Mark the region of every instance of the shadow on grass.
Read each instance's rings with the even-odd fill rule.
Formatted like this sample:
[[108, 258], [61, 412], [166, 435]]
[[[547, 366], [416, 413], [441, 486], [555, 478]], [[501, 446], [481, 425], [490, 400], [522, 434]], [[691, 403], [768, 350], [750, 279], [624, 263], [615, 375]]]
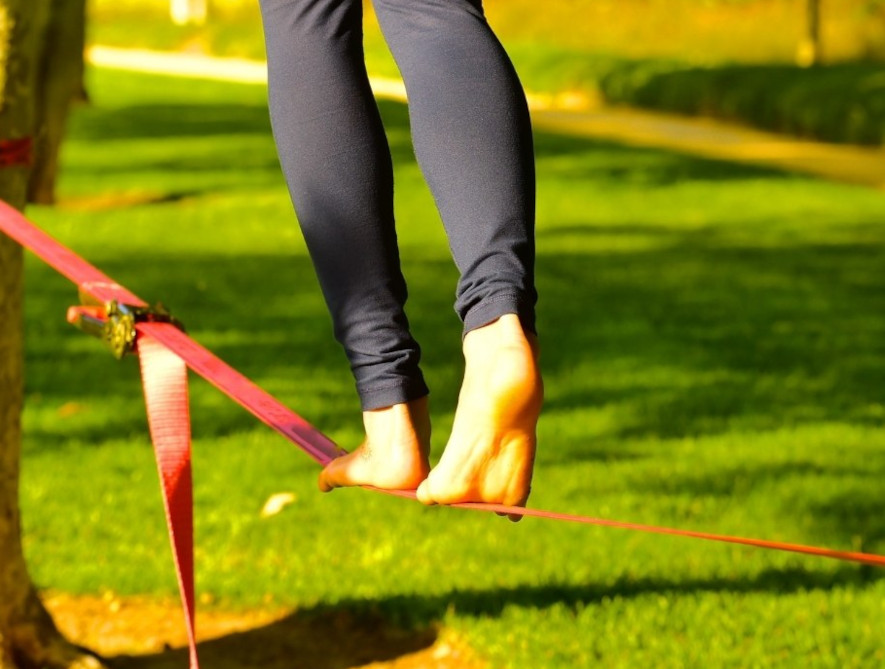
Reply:
[[161, 138], [206, 137], [214, 135], [226, 136], [260, 134], [268, 137], [271, 130], [266, 106], [245, 104], [240, 105], [228, 104], [154, 104], [146, 103], [112, 109], [102, 108], [91, 109], [75, 116], [72, 131], [77, 139], [93, 142]]
[[[116, 108], [91, 107], [77, 110], [71, 121], [70, 144], [79, 144], [71, 153], [79, 152], [81, 164], [73, 164], [65, 173], [72, 192], [61, 200], [68, 209], [76, 210], [81, 201], [85, 201], [84, 209], [123, 209], [128, 204], [168, 204], [178, 192], [188, 196], [222, 194], [258, 188], [285, 193], [286, 188], [273, 143], [267, 107], [251, 98], [242, 102], [202, 104], [165, 102], [158, 93], [145, 93], [145, 101]], [[398, 167], [415, 162], [409, 138], [407, 111], [403, 104], [382, 101], [380, 107], [389, 128], [391, 152]]]
[[[688, 494], [700, 497], [713, 496], [728, 497], [744, 495], [750, 488], [767, 485], [795, 477], [819, 477], [823, 475], [868, 478], [880, 481], [885, 474], [885, 463], [869, 463], [867, 467], [858, 463], [841, 465], [829, 463], [825, 466], [815, 462], [792, 461], [781, 463], [763, 463], [757, 462], [722, 464], [717, 467], [715, 473], [706, 472], [702, 474], [690, 471], [682, 476], [670, 473], [667, 477], [649, 476], [641, 482], [643, 490], [653, 494]], [[865, 506], [874, 506], [881, 508], [885, 501], [885, 490], [880, 490], [880, 499], [859, 499], [860, 495], [845, 495], [838, 500], [831, 500], [836, 506], [826, 512], [835, 516], [853, 516], [854, 522], [861, 518], [870, 520], [873, 516], [859, 511]], [[880, 538], [885, 538], [885, 523], [879, 528]], [[826, 510], [815, 509], [813, 516]], [[846, 509], [850, 505], [853, 509]]]
[[[547, 410], [572, 409], [633, 397], [638, 403], [633, 425], [621, 424], [618, 436], [676, 437], [718, 433], [735, 418], [759, 417], [759, 428], [770, 428], [800, 419], [828, 420], [849, 417], [852, 421], [876, 425], [882, 420], [875, 407], [885, 401], [885, 355], [880, 344], [885, 333], [885, 318], [880, 310], [885, 283], [878, 270], [885, 262], [885, 244], [806, 244], [772, 245], [729, 244], [717, 238], [717, 231], [684, 232], [655, 230], [650, 233], [664, 240], [656, 249], [609, 255], [591, 252], [543, 257], [539, 262], [538, 280], [542, 296], [541, 321], [547, 344], [543, 365], [555, 375], [583, 358], [628, 366], [636, 372], [633, 382], [613, 388], [604, 381], [584, 383], [573, 392], [549, 399]], [[619, 232], [596, 226], [582, 231], [568, 229], [581, 240]]]
[[[611, 257], [603, 254], [559, 254], [543, 258], [537, 270], [542, 293], [541, 322], [546, 344], [543, 360], [548, 386], [547, 416], [605, 406], [623, 407], [618, 419], [588, 447], [586, 436], [566, 439], [539, 454], [539, 463], [550, 465], [642, 457], [620, 445], [630, 439], [674, 440], [731, 433], [738, 424], [744, 432], [774, 430], [810, 422], [846, 421], [875, 428], [882, 422], [874, 407], [885, 404], [885, 317], [872, 306], [885, 290], [876, 256], [885, 252], [875, 245], [801, 245], [735, 248], [723, 246], [714, 234], [657, 230], [669, 240], [661, 249]], [[140, 253], [137, 264], [115, 261], [103, 264], [108, 274], [150, 300], [161, 297], [211, 350], [276, 395], [323, 430], [353, 420], [358, 412], [346, 363], [331, 336], [330, 324], [307, 259], [242, 255], [234, 259], [193, 255], [186, 263], [169, 263], [162, 255]], [[135, 359], [117, 363], [96, 343], [74, 332], [60, 320], [74, 293], [68, 284], [43, 267], [35, 271], [41, 289], [29, 297], [28, 391], [60, 405], [58, 419], [29, 426], [29, 443], [38, 450], [64, 449], [72, 440], [99, 445], [106, 439], [146, 433]], [[868, 478], [885, 474], [885, 460], [869, 457], [863, 471], [853, 462], [823, 468], [804, 450], [785, 463], [752, 461], [738, 466], [633, 478], [631, 486], [649, 494], [745, 495], [757, 487], [797, 477], [811, 481], [824, 475]], [[438, 278], [452, 271], [448, 260], [425, 260], [406, 265], [413, 296], [410, 315], [426, 353], [426, 370], [435, 394], [435, 411], [452, 411], [461, 375], [450, 369], [459, 358], [457, 325], [451, 314], [451, 292]], [[812, 509], [810, 500], [796, 510], [848, 539], [857, 535], [875, 543], [885, 537], [885, 518], [875, 512], [885, 497], [845, 494], [837, 508]], [[194, 435], [205, 440], [255, 430], [254, 418], [207, 388], [194, 393]], [[629, 370], [613, 387], [606, 376], [573, 382], [573, 369], [585, 364]], [[122, 411], [98, 412], [108, 398], [132, 398]], [[93, 408], [94, 415], [64, 415], [70, 401]], [[579, 412], [577, 429], [596, 430], [587, 417]], [[276, 277], [272, 285], [259, 279], [264, 276]]]
[[[198, 138], [220, 137], [229, 138], [239, 135], [251, 135], [271, 139], [271, 129], [268, 110], [266, 104], [256, 104], [250, 100], [225, 104], [202, 104], [147, 102], [115, 108], [96, 107], [78, 110], [71, 120], [71, 135], [74, 139], [91, 143], [119, 140], [127, 141], [143, 139], [172, 140], [191, 137]], [[415, 159], [408, 136], [408, 112], [405, 104], [388, 100], [379, 100], [378, 105], [387, 127], [391, 132], [391, 148], [397, 161]], [[225, 155], [225, 144], [219, 144], [217, 153], [220, 158]], [[228, 156], [231, 161], [239, 162], [243, 156]], [[186, 165], [188, 156], [179, 155]], [[271, 148], [271, 156], [275, 158]]]
[[[247, 667], [261, 667], [265, 669], [290, 669], [294, 667], [308, 667], [312, 669], [342, 669], [391, 660], [427, 649], [434, 644], [437, 634], [433, 627], [409, 630], [393, 627], [381, 616], [363, 611], [356, 615], [343, 607], [339, 610], [297, 613], [266, 626], [227, 635], [198, 644], [201, 662], [206, 666], [221, 669], [241, 669]], [[188, 664], [188, 649], [176, 649], [157, 654], [131, 657], [119, 656], [109, 660], [110, 666], [116, 669], [176, 669]]]
[[[249, 170], [249, 182], [284, 187], [271, 140], [271, 129], [266, 106], [253, 99], [226, 104], [208, 103], [161, 102], [155, 93], [147, 96], [144, 102], [115, 108], [93, 107], [79, 110], [72, 118], [71, 139], [89, 144], [91, 152], [103, 152], [102, 143], [138, 140], [158, 140], [149, 149], [137, 148], [141, 154], [135, 162], [116, 152], [106, 159], [91, 158], [87, 164], [75, 167], [79, 178], [103, 179], [113, 172], [118, 178], [154, 171], [183, 176], [216, 173], [220, 170]], [[589, 179], [639, 185], [647, 188], [687, 181], [723, 181], [753, 178], [790, 178], [790, 173], [705, 159], [691, 159], [667, 153], [626, 148], [618, 145], [538, 132], [535, 145], [538, 159], [570, 156], [581, 161], [564, 165], [545, 165], [544, 176], [577, 183]], [[396, 166], [402, 167], [416, 162], [411, 144], [407, 106], [396, 101], [380, 100], [379, 105], [388, 133], [390, 149]], [[211, 144], [190, 144], [187, 151], [182, 151], [176, 140], [216, 140]], [[202, 184], [197, 190], [211, 193], [211, 186]], [[229, 184], [222, 182], [217, 190], [227, 191]]]
[[[795, 178], [795, 174], [785, 170], [724, 161], [640, 148], [634, 148], [602, 140], [590, 140], [566, 135], [535, 130], [535, 155], [541, 167], [540, 174], [543, 180], [552, 179], [579, 187], [588, 183], [615, 183], [619, 185], [649, 189], [687, 182], [725, 182], [752, 179], [781, 180]], [[554, 159], [545, 165], [545, 159]]]
[[[859, 551], [867, 551], [874, 546], [881, 546], [885, 540], [885, 524], [881, 520], [881, 511], [885, 506], [885, 492], [876, 484], [877, 494], [870, 494], [870, 490], [856, 491], [848, 490], [833, 496], [824, 503], [817, 503], [809, 506], [808, 512], [820, 526], [838, 527], [842, 532], [851, 537], [855, 544], [854, 548]], [[884, 479], [880, 468], [876, 483]]]
[[[721, 248], [712, 233], [706, 238], [672, 232], [664, 249], [616, 257], [588, 254], [546, 256], [538, 264], [538, 279], [542, 295], [540, 319], [547, 343], [543, 363], [552, 390], [546, 406], [548, 413], [626, 402], [633, 412], [619, 421], [612, 438], [675, 438], [727, 432], [737, 420], [753, 428], [768, 429], [808, 419], [825, 421], [849, 418], [857, 424], [878, 425], [881, 418], [872, 408], [885, 403], [885, 357], [879, 349], [885, 333], [885, 316], [872, 310], [885, 283], [872, 275], [885, 259], [885, 249], [873, 246], [792, 246], [788, 248]], [[187, 263], [168, 263], [164, 257], [142, 252], [137, 264], [105, 262], [103, 270], [151, 301], [160, 297], [188, 326], [196, 338], [245, 374], [282, 383], [307, 376], [333, 374], [336, 389], [351, 394], [344, 359], [331, 337], [331, 327], [307, 259], [242, 255], [236, 258], [190, 257]], [[29, 298], [28, 383], [45, 397], [75, 394], [84, 399], [120, 394], [130, 387], [132, 372], [84, 374], [83, 368], [120, 369], [96, 342], [92, 349], [77, 339], [78, 363], [70, 368], [58, 356], [76, 335], [59, 320], [65, 305], [74, 301], [72, 288], [37, 269], [41, 291]], [[426, 352], [429, 375], [459, 360], [457, 326], [451, 313], [451, 286], [440, 287], [439, 277], [453, 273], [448, 260], [405, 263], [413, 295], [409, 312]], [[634, 369], [633, 379], [611, 388], [605, 379], [584, 381], [564, 393], [556, 393], [559, 380], [584, 361]], [[458, 375], [444, 374], [434, 390], [447, 399], [456, 395]], [[220, 416], [210, 429], [213, 436], [245, 426], [245, 415], [230, 423]], [[319, 415], [312, 419], [333, 422], [339, 415]], [[274, 275], [272, 285], [255, 279]]]
[[[375, 600], [347, 600], [299, 612], [269, 625], [203, 642], [197, 647], [206, 666], [225, 668], [257, 666], [273, 669], [296, 666], [336, 669], [389, 660], [432, 647], [436, 639], [436, 629], [446, 616], [456, 614], [460, 617], [500, 617], [508, 607], [541, 610], [562, 605], [576, 613], [585, 607], [617, 599], [630, 599], [654, 595], [693, 597], [699, 593], [764, 594], [791, 595], [816, 590], [824, 591], [867, 587], [885, 577], [881, 570], [845, 566], [833, 572], [814, 572], [799, 568], [770, 569], [748, 579], [711, 578], [705, 579], [623, 578], [611, 584], [522, 586], [481, 590], [458, 590], [438, 596], [404, 595]], [[178, 649], [157, 655], [112, 658], [112, 666], [121, 669], [164, 669], [187, 665], [187, 649]]]
[[438, 597], [410, 596], [393, 597], [372, 604], [371, 608], [360, 602], [344, 602], [334, 607], [352, 610], [381, 610], [396, 619], [397, 612], [403, 612], [424, 625], [440, 619], [448, 612], [456, 612], [459, 616], [498, 617], [509, 606], [538, 609], [561, 605], [575, 610], [616, 598], [629, 599], [660, 594], [679, 596], [692, 596], [698, 593], [721, 593], [744, 594], [763, 593], [787, 595], [814, 590], [831, 590], [841, 588], [864, 588], [885, 578], [883, 570], [865, 567], [846, 566], [832, 572], [816, 572], [797, 567], [766, 570], [750, 578], [738, 579], [723, 577], [695, 579], [681, 577], [676, 580], [658, 577], [621, 578], [611, 584], [521, 586], [488, 590], [457, 590]]

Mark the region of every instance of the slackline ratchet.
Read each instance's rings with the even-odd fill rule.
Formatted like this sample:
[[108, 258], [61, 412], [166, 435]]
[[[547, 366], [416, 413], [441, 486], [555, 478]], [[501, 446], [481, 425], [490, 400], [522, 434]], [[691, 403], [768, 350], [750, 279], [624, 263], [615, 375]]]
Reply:
[[[190, 429], [187, 382], [188, 367], [300, 448], [322, 466], [345, 452], [309, 423], [185, 334], [182, 325], [161, 307], [153, 308], [28, 221], [19, 211], [0, 200], [0, 230], [31, 251], [78, 287], [83, 305], [69, 308], [67, 320], [105, 341], [118, 359], [130, 351], [139, 354], [150, 431], [156, 456], [189, 641], [191, 669], [198, 669], [194, 620], [193, 510]], [[464, 509], [541, 518], [729, 543], [836, 559], [885, 568], [885, 556], [860, 552], [849, 552], [804, 545], [624, 522], [542, 510], [481, 503], [464, 503], [452, 505]], [[415, 499], [415, 491], [387, 491], [369, 488], [393, 496]]]

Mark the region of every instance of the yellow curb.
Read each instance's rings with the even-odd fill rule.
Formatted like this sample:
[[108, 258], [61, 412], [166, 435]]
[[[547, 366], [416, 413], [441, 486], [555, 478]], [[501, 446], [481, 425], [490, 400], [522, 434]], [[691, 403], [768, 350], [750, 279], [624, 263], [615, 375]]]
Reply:
[[[267, 67], [265, 61], [232, 58], [212, 57], [201, 54], [196, 54], [119, 48], [96, 45], [88, 48], [86, 52], [87, 63], [100, 67], [188, 78], [198, 78], [238, 83], [267, 85]], [[371, 82], [374, 93], [379, 97], [401, 101], [406, 101], [405, 86], [401, 80], [381, 77], [371, 77]]]
[[885, 189], [885, 149], [832, 144], [801, 140], [712, 120], [617, 108], [605, 108], [600, 110], [575, 113], [541, 109], [532, 114], [536, 127], [548, 131], [582, 137], [611, 140], [635, 146], [649, 146], [721, 160], [752, 164], [804, 173], [829, 179]]

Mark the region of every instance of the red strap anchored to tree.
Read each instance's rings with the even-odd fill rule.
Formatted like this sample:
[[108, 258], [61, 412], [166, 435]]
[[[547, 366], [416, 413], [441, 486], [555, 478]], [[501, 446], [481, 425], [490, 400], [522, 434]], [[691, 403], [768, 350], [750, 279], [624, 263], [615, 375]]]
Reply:
[[[186, 335], [174, 323], [148, 319], [134, 323], [143, 372], [148, 413], [166, 498], [167, 512], [191, 646], [191, 668], [197, 669], [194, 627], [190, 434], [185, 365], [209, 381], [268, 425], [299, 446], [319, 464], [324, 465], [342, 453], [335, 444], [307, 422]], [[83, 293], [103, 304], [115, 303], [137, 308], [147, 307], [143, 301], [34, 226], [15, 209], [0, 201], [0, 229], [76, 284]], [[848, 552], [804, 545], [637, 524], [540, 510], [490, 504], [467, 503], [454, 505], [459, 508], [535, 517], [701, 539], [824, 557], [885, 568], [885, 556], [859, 552]], [[89, 317], [100, 321], [107, 315], [101, 308], [74, 308], [69, 317]], [[381, 491], [396, 496], [415, 499], [413, 491]]]
[[24, 167], [28, 166], [32, 163], [33, 155], [33, 142], [31, 137], [0, 140], [0, 167]]

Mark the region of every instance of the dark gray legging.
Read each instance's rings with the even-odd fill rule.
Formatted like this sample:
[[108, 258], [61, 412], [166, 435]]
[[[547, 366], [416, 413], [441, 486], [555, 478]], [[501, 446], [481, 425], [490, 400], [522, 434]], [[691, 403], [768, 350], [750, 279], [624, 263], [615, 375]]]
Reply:
[[[390, 151], [362, 58], [362, 0], [261, 0], [268, 58], [270, 112], [276, 144], [292, 198], [334, 325], [336, 338], [345, 346], [364, 410], [420, 398], [428, 392], [419, 367], [420, 349], [411, 335], [404, 309], [407, 293], [400, 267], [393, 213], [393, 177]], [[415, 153], [438, 206], [460, 276], [455, 307], [467, 332], [509, 313], [518, 314], [527, 330], [534, 331], [534, 232], [535, 180], [531, 126], [524, 94], [510, 61], [484, 19], [481, 0], [373, 0], [382, 30], [406, 83]]]

